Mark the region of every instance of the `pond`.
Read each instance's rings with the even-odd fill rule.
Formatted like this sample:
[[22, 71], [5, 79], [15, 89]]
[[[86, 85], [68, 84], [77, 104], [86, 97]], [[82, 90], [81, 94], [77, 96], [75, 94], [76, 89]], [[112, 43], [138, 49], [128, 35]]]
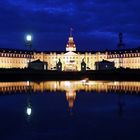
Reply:
[[139, 127], [140, 129], [140, 82], [132, 81], [98, 81], [81, 80], [77, 81], [29, 81], [7, 82], [0, 82], [0, 139], [3, 140], [69, 140], [125, 140], [125, 139], [130, 140], [140, 140]]

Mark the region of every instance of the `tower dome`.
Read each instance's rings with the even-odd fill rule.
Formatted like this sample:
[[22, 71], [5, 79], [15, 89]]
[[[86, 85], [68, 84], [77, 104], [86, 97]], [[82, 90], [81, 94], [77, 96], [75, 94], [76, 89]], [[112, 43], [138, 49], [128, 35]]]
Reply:
[[66, 46], [66, 51], [76, 51], [76, 47], [73, 39], [72, 33], [73, 29], [71, 27], [70, 32], [70, 36], [68, 40], [68, 42]]

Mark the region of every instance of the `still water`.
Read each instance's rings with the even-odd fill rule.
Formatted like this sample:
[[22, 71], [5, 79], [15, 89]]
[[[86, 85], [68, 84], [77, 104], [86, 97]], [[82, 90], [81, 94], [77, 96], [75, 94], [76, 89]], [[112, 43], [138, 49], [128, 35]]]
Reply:
[[0, 140], [127, 140], [140, 140], [140, 82], [130, 82], [108, 81], [93, 81], [83, 80], [81, 81], [52, 81], [34, 82], [30, 81], [10, 82], [0, 82]]

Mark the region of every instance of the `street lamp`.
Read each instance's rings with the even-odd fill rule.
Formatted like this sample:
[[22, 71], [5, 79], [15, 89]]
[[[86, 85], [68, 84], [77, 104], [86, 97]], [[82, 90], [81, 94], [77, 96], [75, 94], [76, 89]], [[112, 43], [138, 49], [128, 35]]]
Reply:
[[32, 41], [32, 37], [29, 33], [26, 37], [26, 39], [29, 43], [30, 42]]
[[31, 61], [31, 52], [32, 42], [32, 38], [33, 38], [31, 34], [27, 34], [25, 38], [25, 46], [30, 49], [30, 54], [29, 52], [30, 56], [29, 54], [29, 59], [28, 68]]
[[25, 38], [25, 44], [27, 48], [28, 46], [31, 50], [32, 44], [32, 35], [31, 34], [27, 34]]

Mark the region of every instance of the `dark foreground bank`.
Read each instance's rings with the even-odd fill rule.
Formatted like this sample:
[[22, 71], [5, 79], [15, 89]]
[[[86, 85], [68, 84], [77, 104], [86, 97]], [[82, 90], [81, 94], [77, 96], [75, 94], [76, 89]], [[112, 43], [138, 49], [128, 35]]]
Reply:
[[91, 80], [127, 80], [131, 81], [135, 80], [136, 81], [140, 81], [140, 70], [122, 69], [111, 70], [103, 71], [96, 71], [74, 72], [68, 72], [50, 71], [45, 71], [26, 69], [0, 69], [0, 81], [5, 81], [30, 80], [80, 80], [84, 78], [88, 78]]

